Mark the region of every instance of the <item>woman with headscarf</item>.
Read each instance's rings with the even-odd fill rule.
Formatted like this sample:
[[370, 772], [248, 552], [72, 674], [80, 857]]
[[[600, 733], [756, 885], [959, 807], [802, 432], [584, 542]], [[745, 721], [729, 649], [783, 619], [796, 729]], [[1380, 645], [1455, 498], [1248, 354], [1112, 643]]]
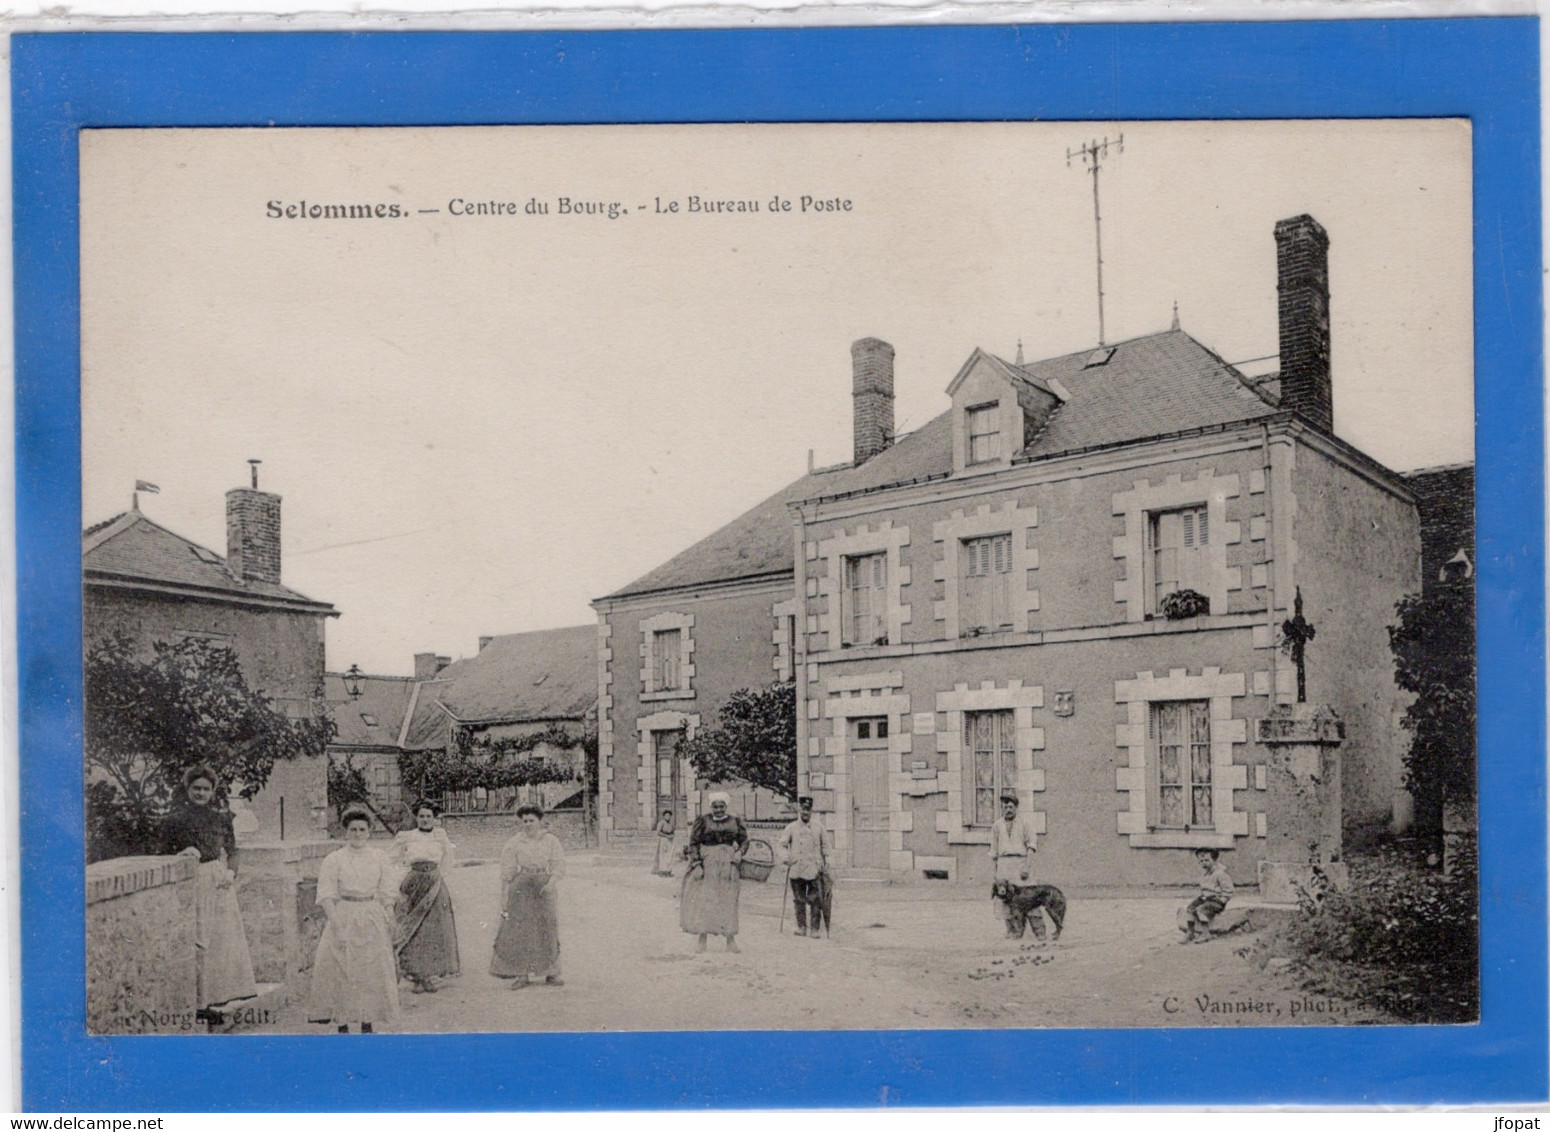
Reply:
[[681, 930], [698, 936], [696, 952], [705, 951], [707, 935], [724, 935], [728, 952], [737, 952], [739, 882], [738, 864], [746, 851], [749, 837], [741, 819], [729, 813], [730, 796], [717, 790], [709, 795], [710, 813], [699, 816], [692, 826], [689, 843], [689, 868], [682, 883], [680, 910]]
[[436, 993], [436, 979], [460, 973], [460, 958], [452, 902], [444, 877], [453, 864], [454, 848], [443, 827], [438, 824], [439, 811], [434, 803], [423, 799], [414, 806], [415, 827], [397, 833], [389, 856], [394, 864], [408, 869], [399, 888], [401, 898], [395, 926], [395, 947], [400, 971], [412, 982], [416, 993]]
[[525, 804], [518, 809], [519, 832], [505, 844], [500, 862], [504, 897], [499, 930], [494, 944], [490, 974], [511, 980], [510, 989], [525, 988], [535, 976], [552, 986], [562, 986], [557, 919], [557, 883], [565, 874], [565, 859], [560, 839], [543, 828], [543, 810], [537, 805]]
[[212, 769], [201, 765], [190, 768], [183, 776], [184, 800], [163, 820], [159, 833], [159, 852], [165, 855], [185, 855], [198, 859], [195, 892], [195, 950], [197, 1002], [204, 1009], [257, 995], [251, 956], [238, 905], [235, 886], [237, 855], [232, 813], [216, 806], [217, 777]]

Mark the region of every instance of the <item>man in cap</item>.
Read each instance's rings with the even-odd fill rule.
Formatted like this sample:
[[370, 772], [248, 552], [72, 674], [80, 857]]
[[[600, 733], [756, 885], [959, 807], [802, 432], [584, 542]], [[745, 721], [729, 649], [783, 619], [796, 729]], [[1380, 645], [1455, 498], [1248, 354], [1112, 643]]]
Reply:
[[[1002, 819], [992, 824], [990, 853], [993, 863], [993, 881], [1025, 886], [1029, 878], [1036, 849], [1035, 836], [1031, 823], [1018, 812], [1019, 802], [1015, 793], [1009, 792], [1001, 794]], [[998, 911], [1007, 924], [1007, 936], [1012, 939], [1021, 935], [1014, 924], [1009, 902], [996, 897]], [[1037, 938], [1044, 938], [1042, 919], [1035, 917], [1033, 921]]]
[[784, 861], [789, 865], [788, 875], [794, 903], [798, 937], [809, 935], [808, 909], [812, 911], [811, 938], [819, 938], [821, 889], [819, 877], [826, 869], [826, 853], [821, 826], [813, 820], [813, 798], [806, 796], [798, 797], [799, 817], [785, 827], [778, 840]]

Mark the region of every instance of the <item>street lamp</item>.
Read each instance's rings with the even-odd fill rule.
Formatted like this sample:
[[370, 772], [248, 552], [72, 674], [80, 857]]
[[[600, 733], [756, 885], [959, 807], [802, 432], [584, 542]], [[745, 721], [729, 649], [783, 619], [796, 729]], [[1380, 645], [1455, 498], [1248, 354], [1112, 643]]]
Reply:
[[343, 675], [344, 688], [348, 696], [353, 700], [358, 700], [363, 693], [362, 682], [365, 675], [357, 664], [352, 664]]

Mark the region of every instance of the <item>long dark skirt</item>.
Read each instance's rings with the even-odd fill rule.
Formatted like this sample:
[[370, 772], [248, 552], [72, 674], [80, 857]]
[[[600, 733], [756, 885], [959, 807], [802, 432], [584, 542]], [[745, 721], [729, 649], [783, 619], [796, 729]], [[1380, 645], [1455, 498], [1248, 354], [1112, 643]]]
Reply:
[[556, 897], [553, 891], [545, 893], [540, 890], [550, 879], [546, 873], [520, 873], [507, 885], [502, 919], [494, 945], [490, 974], [505, 978], [545, 977], [560, 974]]
[[404, 899], [397, 919], [395, 947], [401, 972], [416, 979], [450, 976], [460, 973], [460, 959], [456, 928], [450, 894], [436, 864], [432, 862], [415, 862], [401, 884], [400, 892]]

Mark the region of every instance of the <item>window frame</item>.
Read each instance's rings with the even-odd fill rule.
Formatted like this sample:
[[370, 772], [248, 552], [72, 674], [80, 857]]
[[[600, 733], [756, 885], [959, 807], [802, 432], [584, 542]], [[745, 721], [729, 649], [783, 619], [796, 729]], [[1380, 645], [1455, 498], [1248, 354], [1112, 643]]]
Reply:
[[[1204, 500], [1176, 506], [1160, 507], [1146, 511], [1143, 554], [1145, 614], [1153, 618], [1160, 613], [1163, 600], [1170, 594], [1188, 588], [1200, 593], [1209, 600], [1213, 565], [1209, 557], [1210, 537], [1209, 502]], [[1171, 590], [1161, 592], [1161, 557], [1164, 551], [1178, 551], [1178, 562]], [[1181, 546], [1165, 546], [1160, 543], [1164, 521], [1172, 516], [1180, 516]], [[1194, 563], [1191, 569], [1184, 568], [1184, 552], [1189, 552]]]
[[[1001, 402], [997, 401], [966, 407], [965, 412], [965, 466], [970, 467], [994, 463], [1003, 458], [1000, 440], [1002, 433], [998, 416]], [[989, 454], [976, 455], [976, 441], [988, 441], [993, 449]], [[976, 432], [976, 420], [987, 422], [991, 427], [990, 431]]]
[[[958, 605], [958, 634], [961, 638], [1008, 632], [1014, 629], [1012, 582], [1014, 570], [1013, 532], [1003, 531], [959, 538]], [[978, 624], [969, 624], [975, 612], [983, 612], [986, 619]], [[970, 580], [977, 578], [987, 579], [982, 585], [976, 586]], [[985, 568], [983, 572], [975, 571], [981, 557]]]
[[[685, 690], [683, 655], [684, 631], [682, 627], [652, 629], [650, 644], [651, 692], [672, 692]], [[665, 648], [669, 638], [672, 647]]]
[[[989, 829], [999, 817], [999, 798], [1002, 793], [1017, 790], [1016, 712], [1014, 708], [993, 708], [982, 710], [964, 710], [963, 715], [963, 764], [965, 769], [964, 798], [962, 825], [968, 829]], [[983, 750], [976, 742], [976, 723], [982, 719], [991, 719], [990, 747]], [[989, 758], [990, 785], [981, 785], [980, 756], [983, 752]], [[981, 806], [982, 796], [989, 797], [982, 812]]]
[[[1148, 828], [1154, 831], [1187, 833], [1217, 830], [1214, 789], [1215, 770], [1212, 759], [1213, 724], [1210, 699], [1168, 699], [1149, 701], [1148, 706], [1147, 739], [1148, 787]], [[1164, 790], [1179, 790], [1183, 806], [1182, 822], [1165, 822]], [[1164, 715], [1170, 709], [1180, 709], [1178, 743], [1165, 743]], [[1165, 781], [1164, 747], [1177, 748], [1173, 766], [1178, 768], [1178, 781]], [[1203, 739], [1190, 726], [1197, 721], [1204, 726]], [[1197, 808], [1203, 794], [1205, 807], [1204, 819]], [[1203, 766], [1204, 778], [1195, 777]]]
[[[864, 647], [891, 643], [888, 613], [888, 555], [886, 549], [843, 555], [841, 586], [841, 647]], [[858, 593], [869, 594], [866, 615], [875, 631], [866, 637], [859, 631], [863, 628], [857, 606]], [[864, 585], [855, 584], [860, 574], [862, 562], [872, 564], [871, 579]]]

